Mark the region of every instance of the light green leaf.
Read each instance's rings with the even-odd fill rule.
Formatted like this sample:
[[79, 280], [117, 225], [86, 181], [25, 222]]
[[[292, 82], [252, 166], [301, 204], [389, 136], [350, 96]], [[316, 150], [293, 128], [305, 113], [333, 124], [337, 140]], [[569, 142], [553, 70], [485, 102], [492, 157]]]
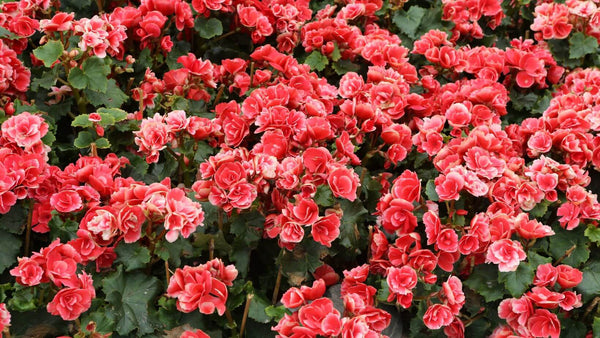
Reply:
[[395, 25], [405, 34], [411, 38], [415, 40], [417, 30], [421, 23], [421, 22], [427, 11], [426, 9], [418, 6], [412, 5], [408, 11], [400, 10], [396, 11], [393, 16], [392, 20]]
[[207, 19], [200, 15], [196, 20], [194, 28], [198, 32], [201, 37], [205, 39], [209, 39], [219, 35], [223, 34], [223, 29], [221, 21], [217, 18], [213, 18]]
[[68, 77], [68, 81], [75, 89], [82, 89], [86, 88], [103, 93], [107, 92], [108, 82], [107, 76], [110, 72], [110, 68], [103, 59], [93, 56], [84, 61], [81, 68], [74, 68], [70, 70]]
[[76, 127], [80, 127], [84, 128], [91, 127], [93, 126], [93, 122], [89, 120], [89, 114], [83, 114], [76, 116], [73, 120], [70, 126]]
[[33, 54], [44, 63], [45, 67], [51, 68], [49, 67], [63, 54], [64, 48], [62, 42], [53, 40], [50, 40], [45, 44], [33, 50]]
[[588, 225], [588, 226], [585, 231], [584, 234], [589, 240], [596, 243], [600, 243], [600, 228], [597, 227], [593, 225]]
[[319, 51], [314, 51], [306, 58], [304, 63], [310, 66], [312, 70], [316, 70], [321, 71], [325, 69], [329, 62], [328, 58], [320, 53]]

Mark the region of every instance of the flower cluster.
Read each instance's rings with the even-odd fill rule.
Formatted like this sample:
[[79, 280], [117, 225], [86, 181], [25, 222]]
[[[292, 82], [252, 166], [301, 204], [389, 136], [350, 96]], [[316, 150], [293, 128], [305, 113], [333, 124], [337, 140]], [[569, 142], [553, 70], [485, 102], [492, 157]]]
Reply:
[[237, 277], [238, 273], [234, 265], [225, 266], [220, 259], [215, 259], [195, 267], [185, 266], [181, 269], [178, 268], [170, 279], [167, 291], [169, 297], [177, 298], [177, 310], [188, 313], [197, 309], [204, 314], [212, 314], [216, 310], [219, 315], [223, 315], [227, 309], [225, 305], [228, 295], [227, 286], [232, 286], [233, 280]]
[[18, 265], [10, 271], [20, 285], [31, 286], [52, 282], [56, 287], [62, 287], [47, 306], [48, 312], [54, 315], [60, 315], [63, 320], [74, 320], [90, 308], [92, 300], [96, 295], [91, 276], [84, 272], [77, 274], [78, 264], [82, 264], [82, 258], [78, 251], [71, 244], [62, 244], [58, 238], [51, 245], [34, 254], [30, 257], [20, 258]]
[[373, 337], [387, 337], [380, 334], [390, 323], [391, 317], [389, 313], [374, 306], [374, 300], [376, 292], [375, 288], [364, 283], [369, 275], [369, 265], [362, 265], [344, 273], [345, 277], [341, 285], [341, 294], [344, 306], [343, 315], [335, 307], [331, 299], [323, 297], [325, 290], [325, 281], [321, 279], [316, 280], [311, 287], [303, 286], [299, 288], [292, 287], [283, 295], [281, 301], [286, 308], [295, 311], [290, 315], [286, 314], [273, 329], [279, 333], [278, 337], [287, 337], [304, 336], [313, 337], [317, 335], [328, 337], [354, 337], [358, 336]]
[[[542, 337], [559, 337], [561, 330], [560, 322], [556, 314], [549, 310], [560, 308], [566, 312], [582, 306], [581, 295], [573, 291], [565, 291], [565, 289], [572, 288], [578, 285], [582, 279], [582, 272], [567, 265], [560, 265], [555, 267], [550, 264], [539, 265], [533, 282], [535, 286], [523, 296], [519, 298], [506, 299], [501, 302], [498, 311], [500, 318], [505, 319], [508, 324], [495, 329], [491, 337], [505, 337], [511, 335]], [[557, 283], [560, 288], [560, 292], [552, 291]]]

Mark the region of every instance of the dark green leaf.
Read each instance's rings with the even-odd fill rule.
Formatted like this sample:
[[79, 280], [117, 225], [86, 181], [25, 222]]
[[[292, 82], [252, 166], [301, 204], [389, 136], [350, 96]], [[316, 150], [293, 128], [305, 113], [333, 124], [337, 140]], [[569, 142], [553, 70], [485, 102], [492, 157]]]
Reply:
[[332, 67], [337, 74], [341, 75], [345, 74], [349, 72], [356, 72], [360, 70], [360, 66], [354, 63], [353, 63], [349, 60], [339, 60], [339, 61], [332, 63]]
[[418, 6], [412, 5], [408, 11], [400, 10], [396, 11], [393, 16], [392, 20], [395, 25], [399, 28], [401, 32], [415, 40], [417, 29], [421, 23], [421, 22], [427, 11], [426, 9]]
[[267, 323], [271, 321], [271, 317], [265, 312], [266, 308], [270, 306], [270, 302], [260, 296], [255, 294], [250, 303], [249, 311], [248, 316], [258, 322], [263, 323]]
[[110, 143], [107, 139], [103, 137], [98, 139], [94, 142], [97, 148], [100, 149], [106, 149], [110, 148], [111, 144]]
[[316, 70], [321, 71], [325, 69], [325, 68], [329, 63], [329, 61], [327, 57], [323, 55], [318, 51], [315, 50], [306, 58], [304, 63], [310, 66], [312, 70]]
[[572, 230], [566, 230], [561, 227], [554, 227], [555, 235], [551, 236], [549, 240], [550, 242], [549, 248], [550, 252], [555, 259], [559, 259], [565, 255], [567, 251], [572, 249], [570, 255], [562, 260], [562, 263], [576, 267], [588, 260], [590, 253], [588, 246], [589, 242], [587, 238], [584, 235], [584, 230], [581, 226]]
[[118, 108], [122, 106], [129, 98], [119, 87], [114, 79], [109, 79], [107, 83], [107, 88], [104, 93], [99, 91], [89, 89], [85, 89], [84, 92], [86, 96], [90, 103], [96, 107], [105, 106], [111, 108]]
[[487, 302], [492, 302], [501, 299], [504, 294], [504, 289], [498, 282], [498, 269], [496, 265], [484, 264], [480, 264], [474, 268], [473, 272], [464, 283], [467, 286], [484, 297]]
[[207, 19], [202, 16], [198, 16], [196, 20], [194, 28], [198, 32], [201, 37], [205, 39], [209, 39], [219, 35], [223, 34], [223, 29], [221, 21], [217, 18], [213, 18]]
[[121, 243], [115, 248], [115, 252], [117, 256], [116, 262], [121, 262], [125, 267], [125, 271], [130, 271], [146, 267], [146, 264], [149, 263], [151, 258], [149, 249], [143, 246], [138, 243], [126, 244], [128, 243]]
[[21, 234], [25, 228], [27, 220], [27, 211], [20, 202], [11, 208], [8, 213], [0, 216], [0, 229], [17, 235]]
[[19, 255], [21, 247], [21, 240], [17, 237], [9, 233], [4, 233], [0, 238], [0, 274], [7, 268], [17, 263], [17, 256]]
[[534, 269], [531, 263], [525, 262], [521, 262], [516, 271], [506, 272], [499, 272], [499, 281], [504, 283], [507, 289], [513, 297], [519, 298], [529, 287], [532, 284], [534, 276]]
[[79, 132], [78, 136], [74, 141], [74, 146], [78, 148], [86, 148], [90, 146], [90, 144], [94, 142], [94, 138], [90, 132], [86, 131], [83, 131]]
[[569, 58], [573, 59], [577, 59], [586, 56], [584, 55], [595, 53], [598, 47], [598, 42], [595, 37], [589, 36], [585, 36], [582, 32], [578, 32], [573, 34], [569, 40], [569, 46], [570, 44], [569, 53]]
[[188, 257], [192, 255], [193, 249], [192, 245], [189, 240], [186, 240], [180, 237], [178, 237], [176, 241], [172, 243], [165, 241], [160, 241], [157, 245], [155, 250], [155, 254], [164, 260], [169, 262], [172, 266], [181, 266], [181, 257]]
[[148, 276], [142, 273], [124, 273], [120, 265], [115, 272], [102, 280], [102, 287], [103, 291], [106, 295], [106, 300], [111, 306], [116, 315], [117, 321], [115, 329], [120, 335], [128, 335], [137, 329], [138, 335], [148, 334], [154, 332], [153, 321], [149, 312], [150, 308], [154, 308], [153, 301], [154, 297], [159, 293], [159, 282], [157, 278]]
[[42, 61], [46, 67], [50, 68], [51, 65], [63, 54], [64, 48], [62, 42], [53, 40], [50, 40], [45, 44], [33, 50], [35, 57]]
[[439, 201], [439, 197], [435, 189], [435, 184], [433, 179], [429, 180], [428, 180], [426, 185], [425, 192], [426, 195], [428, 199], [435, 202]]
[[108, 82], [107, 76], [110, 72], [110, 68], [103, 59], [93, 56], [84, 61], [81, 68], [74, 68], [70, 70], [68, 77], [69, 82], [75, 89], [82, 89], [86, 88], [103, 93], [107, 92]]
[[340, 202], [343, 213], [340, 229], [340, 233], [341, 245], [347, 248], [353, 248], [357, 249], [359, 245], [360, 233], [358, 230], [357, 225], [368, 212], [361, 201], [357, 199], [353, 202], [344, 199]]
[[327, 207], [332, 206], [334, 202], [335, 201], [332, 193], [328, 185], [321, 185], [316, 188], [318, 189], [317, 190], [314, 199], [315, 203], [316, 203], [320, 206]]
[[583, 274], [583, 278], [580, 284], [576, 287], [577, 291], [581, 293], [583, 297], [584, 302], [586, 302], [600, 294], [600, 263], [596, 262], [591, 264], [582, 270]]

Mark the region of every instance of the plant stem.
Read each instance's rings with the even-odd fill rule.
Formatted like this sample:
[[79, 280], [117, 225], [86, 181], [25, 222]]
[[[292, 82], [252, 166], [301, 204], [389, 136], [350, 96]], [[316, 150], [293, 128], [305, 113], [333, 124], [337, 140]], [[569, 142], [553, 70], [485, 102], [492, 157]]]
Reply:
[[248, 294], [247, 296], [244, 312], [240, 329], [240, 338], [243, 338], [244, 333], [247, 319], [249, 312], [250, 305], [254, 295], [252, 294]]
[[277, 303], [279, 290], [281, 284], [282, 274], [282, 267], [280, 264], [276, 280], [275, 286], [272, 297], [272, 304], [274, 305]]
[[569, 257], [576, 248], [577, 246], [575, 243], [573, 246], [566, 251], [564, 255], [557, 260], [554, 264], [554, 266], [558, 266], [565, 258]]
[[99, 13], [103, 13], [103, 5], [102, 0], [96, 0], [96, 2], [98, 9]]
[[30, 208], [28, 216], [26, 228], [25, 243], [25, 256], [29, 256], [30, 254], [30, 241], [32, 228], [33, 208], [34, 205], [32, 200], [29, 204]]
[[215, 246], [214, 237], [211, 235], [209, 243], [209, 260], [213, 260], [214, 258], [214, 250]]
[[236, 324], [232, 317], [231, 313], [228, 308], [227, 310], [226, 308], [225, 314], [232, 331], [232, 335], [233, 337], [237, 337], [238, 335], [235, 328], [236, 328]]
[[168, 286], [170, 279], [170, 272], [168, 260], [165, 260], [165, 271], [166, 279], [166, 283]]

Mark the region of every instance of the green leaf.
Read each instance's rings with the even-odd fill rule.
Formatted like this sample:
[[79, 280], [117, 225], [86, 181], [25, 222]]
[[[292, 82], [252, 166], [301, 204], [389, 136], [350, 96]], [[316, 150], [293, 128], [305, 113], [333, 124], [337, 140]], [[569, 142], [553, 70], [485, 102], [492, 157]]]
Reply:
[[207, 19], [202, 16], [198, 16], [196, 20], [194, 28], [198, 32], [201, 37], [205, 39], [209, 39], [219, 35], [223, 34], [223, 27], [221, 22], [218, 18], [213, 18]]
[[361, 236], [359, 231], [357, 229], [357, 225], [368, 212], [361, 201], [357, 199], [353, 202], [343, 199], [340, 204], [343, 211], [343, 215], [341, 220], [340, 233], [341, 245], [347, 248], [353, 248], [358, 249]]
[[418, 6], [412, 6], [410, 7], [408, 11], [400, 10], [396, 11], [393, 16], [392, 21], [400, 30], [402, 32], [411, 38], [415, 40], [417, 30], [421, 23], [421, 22], [427, 11], [426, 9]]
[[429, 180], [428, 180], [426, 185], [425, 192], [426, 195], [428, 199], [435, 202], [439, 201], [439, 197], [435, 189], [435, 184], [433, 179]]
[[597, 227], [593, 225], [588, 225], [588, 226], [585, 231], [584, 234], [589, 240], [596, 243], [600, 243], [600, 228]]
[[343, 75], [349, 72], [356, 72], [360, 70], [360, 66], [354, 63], [353, 63], [349, 60], [340, 60], [338, 61], [333, 63], [332, 66], [337, 75]]
[[544, 200], [539, 203], [531, 210], [529, 212], [530, 215], [536, 218], [540, 218], [542, 217], [547, 213], [549, 205], [552, 203], [546, 200]]
[[325, 207], [328, 207], [333, 205], [335, 201], [332, 192], [328, 186], [329, 185], [321, 185], [317, 187], [316, 195], [315, 193], [314, 202], [318, 204], [317, 205]]
[[102, 93], [106, 93], [108, 85], [108, 81], [107, 77], [110, 72], [110, 66], [106, 65], [105, 61], [95, 56], [93, 56], [84, 61], [81, 68], [74, 68], [70, 70], [68, 77], [68, 81], [75, 89], [83, 89], [87, 88]]
[[510, 94], [510, 98], [512, 105], [516, 110], [521, 111], [529, 111], [533, 108], [536, 103], [538, 99], [538, 94], [532, 93], [522, 94], [516, 91], [512, 91]]
[[33, 50], [33, 54], [44, 63], [45, 67], [51, 68], [49, 67], [63, 54], [64, 48], [62, 42], [53, 40], [50, 40], [44, 45], [37, 48]]
[[565, 255], [567, 251], [572, 249], [570, 255], [562, 260], [562, 263], [576, 267], [588, 260], [590, 253], [588, 246], [589, 242], [585, 236], [583, 227], [579, 227], [570, 231], [566, 230], [561, 227], [554, 227], [555, 234], [549, 238], [549, 250], [554, 259], [559, 259]]
[[89, 102], [96, 107], [105, 106], [111, 108], [118, 108], [122, 106], [129, 98], [119, 87], [114, 79], [109, 79], [107, 84], [107, 88], [105, 92], [102, 92], [89, 89], [85, 89], [84, 92]]
[[251, 318], [260, 323], [267, 323], [271, 321], [271, 317], [265, 313], [266, 308], [270, 306], [270, 302], [260, 296], [255, 294], [251, 300], [248, 315]]
[[121, 109], [115, 108], [101, 108], [96, 111], [102, 116], [105, 114], [105, 115], [109, 115], [113, 118], [114, 122], [113, 123], [122, 121], [127, 119], [127, 112]]
[[600, 317], [594, 317], [592, 328], [593, 332], [593, 338], [600, 338]]
[[114, 250], [117, 255], [116, 261], [122, 263], [125, 267], [125, 271], [130, 271], [146, 267], [146, 264], [150, 262], [151, 257], [149, 248], [142, 246], [138, 243], [126, 244], [128, 243], [121, 243]]
[[498, 269], [496, 265], [480, 264], [473, 269], [473, 272], [464, 283], [467, 286], [484, 297], [487, 302], [492, 302], [501, 299], [504, 294], [504, 289], [498, 282]]
[[153, 323], [155, 318], [151, 318], [150, 309], [154, 307], [153, 300], [160, 291], [158, 278], [148, 276], [142, 273], [124, 273], [120, 265], [115, 272], [102, 280], [102, 287], [103, 291], [106, 295], [106, 300], [111, 306], [116, 316], [117, 322], [115, 328], [120, 335], [128, 335], [136, 329], [138, 335], [148, 334], [154, 332]]
[[17, 263], [17, 256], [19, 255], [21, 247], [21, 240], [17, 237], [13, 235], [8, 233], [4, 233], [0, 238], [0, 273], [4, 272], [5, 269], [8, 268]]
[[334, 49], [331, 55], [330, 56], [332, 61], [335, 61], [333, 62], [340, 60], [342, 56], [341, 55], [339, 48], [336, 42], [334, 42]]
[[506, 272], [500, 272], [498, 280], [504, 284], [512, 296], [517, 298], [521, 296], [529, 287], [533, 281], [534, 277], [534, 270], [531, 263], [521, 262], [516, 271]]
[[73, 120], [70, 126], [76, 127], [80, 127], [84, 128], [91, 127], [93, 126], [93, 122], [89, 120], [89, 114], [83, 114], [76, 116]]
[[569, 40], [569, 46], [570, 44], [569, 53], [569, 58], [573, 59], [577, 59], [586, 56], [584, 55], [595, 53], [598, 47], [598, 42], [595, 37], [589, 36], [585, 36], [582, 32], [578, 32], [573, 34]]
[[205, 161], [211, 156], [214, 154], [215, 148], [210, 146], [206, 142], [202, 141], [199, 141], [201, 142], [197, 142], [197, 149], [195, 154], [194, 155], [194, 162], [199, 163], [201, 163]]
[[6, 231], [14, 234], [18, 235], [22, 233], [26, 226], [27, 218], [27, 210], [23, 207], [21, 203], [19, 203], [10, 208], [9, 212], [5, 214], [0, 216], [0, 230]]
[[576, 287], [577, 291], [581, 293], [583, 297], [584, 303], [600, 294], [600, 262], [596, 262], [591, 264], [582, 270], [583, 274], [583, 278], [580, 284]]
[[90, 146], [90, 144], [94, 142], [94, 138], [90, 132], [86, 131], [83, 131], [79, 132], [78, 136], [74, 141], [74, 146], [81, 149], [82, 148], [86, 148]]
[[288, 311], [283, 305], [279, 306], [270, 305], [265, 308], [265, 313], [275, 321], [279, 321], [280, 319], [284, 317], [284, 315], [289, 312]]
[[55, 85], [57, 78], [57, 71], [54, 69], [59, 69], [57, 66], [53, 69], [49, 70], [43, 72], [41, 76], [33, 77], [31, 83], [31, 89], [34, 91], [38, 91], [40, 87], [46, 89], [51, 89], [51, 87]]
[[329, 59], [318, 51], [314, 50], [311, 54], [309, 54], [304, 63], [310, 66], [312, 71], [313, 70], [323, 71], [325, 68], [329, 63]]

